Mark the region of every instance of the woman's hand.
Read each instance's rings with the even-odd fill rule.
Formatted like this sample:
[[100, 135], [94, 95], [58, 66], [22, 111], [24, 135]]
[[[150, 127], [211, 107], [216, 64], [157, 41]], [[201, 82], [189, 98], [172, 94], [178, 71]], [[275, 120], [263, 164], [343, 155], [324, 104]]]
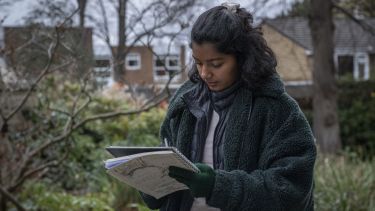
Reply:
[[194, 165], [196, 165], [200, 171], [201, 172], [197, 173], [178, 167], [174, 166], [170, 166], [169, 169], [169, 176], [175, 179], [179, 182], [184, 184], [188, 186], [194, 197], [204, 197], [209, 198], [211, 194], [214, 185], [215, 179], [215, 171], [209, 166], [205, 164], [198, 163]]

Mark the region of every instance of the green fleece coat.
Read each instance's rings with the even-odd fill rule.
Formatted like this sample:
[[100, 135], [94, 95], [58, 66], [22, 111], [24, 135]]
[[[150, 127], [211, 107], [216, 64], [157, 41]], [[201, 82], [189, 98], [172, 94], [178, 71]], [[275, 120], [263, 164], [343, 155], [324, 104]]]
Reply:
[[[283, 210], [313, 210], [313, 170], [316, 157], [316, 150], [312, 132], [306, 119], [295, 101], [285, 92], [284, 87], [278, 76], [274, 76], [260, 90], [250, 90], [244, 87], [240, 88], [229, 111], [224, 140], [224, 170], [216, 170], [215, 183], [210, 198], [206, 199], [208, 205], [225, 210], [268, 210], [272, 211]], [[190, 113], [182, 99], [182, 95], [194, 88], [196, 84], [189, 81], [184, 84], [176, 93], [172, 99], [165, 119], [161, 127], [161, 138], [167, 138], [171, 145], [175, 146], [184, 154], [189, 157], [195, 122], [195, 117]], [[148, 196], [143, 196], [146, 203], [150, 208], [161, 208], [161, 210], [182, 210], [182, 206], [178, 207], [178, 203], [182, 203], [180, 198], [172, 195], [156, 200]]]

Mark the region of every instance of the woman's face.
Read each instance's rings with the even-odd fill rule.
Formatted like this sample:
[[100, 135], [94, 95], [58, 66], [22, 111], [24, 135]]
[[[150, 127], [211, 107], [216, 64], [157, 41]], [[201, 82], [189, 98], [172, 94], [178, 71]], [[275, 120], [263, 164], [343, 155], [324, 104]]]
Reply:
[[236, 59], [234, 55], [226, 54], [221, 53], [216, 50], [215, 46], [211, 43], [205, 43], [199, 44], [192, 42], [192, 52], [199, 74], [202, 79], [208, 86], [211, 91], [220, 91], [225, 89], [229, 87], [237, 80], [238, 76], [237, 64]]

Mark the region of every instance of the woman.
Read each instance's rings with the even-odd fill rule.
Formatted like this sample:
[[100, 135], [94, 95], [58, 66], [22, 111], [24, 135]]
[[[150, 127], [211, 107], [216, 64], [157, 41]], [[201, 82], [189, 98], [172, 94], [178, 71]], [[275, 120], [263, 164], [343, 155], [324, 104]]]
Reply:
[[316, 154], [316, 150], [312, 133], [308, 123], [295, 101], [285, 92], [283, 84], [275, 70], [276, 60], [273, 53], [266, 43], [259, 28], [252, 27], [252, 15], [236, 4], [224, 4], [208, 10], [199, 17], [193, 27], [191, 34], [191, 47], [195, 64], [189, 73], [190, 80], [179, 89], [171, 100], [166, 117], [161, 127], [161, 138], [168, 140], [169, 144], [175, 146], [198, 166], [200, 173], [193, 173], [174, 166], [169, 168], [169, 175], [189, 187], [189, 190], [179, 191], [157, 200], [150, 196], [142, 194], [144, 200], [151, 209], [174, 210], [313, 210], [313, 171]]

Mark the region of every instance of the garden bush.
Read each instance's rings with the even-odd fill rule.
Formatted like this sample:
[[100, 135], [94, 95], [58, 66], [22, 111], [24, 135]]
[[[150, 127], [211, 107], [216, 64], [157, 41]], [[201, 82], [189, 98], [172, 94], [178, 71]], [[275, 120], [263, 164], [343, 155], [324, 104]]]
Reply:
[[[114, 210], [110, 205], [110, 201], [113, 200], [108, 194], [104, 193], [95, 193], [75, 194], [69, 193], [64, 190], [52, 185], [48, 185], [43, 182], [38, 182], [36, 183], [29, 183], [25, 185], [25, 189], [20, 196], [20, 198], [23, 202], [23, 206], [28, 210], [43, 211], [48, 211], [52, 210], [57, 211], [63, 211], [67, 210], [74, 211], [79, 211], [83, 210], [92, 211], [110, 211]], [[16, 210], [15, 208], [10, 210]]]
[[[338, 105], [338, 114], [340, 126], [340, 135], [344, 149], [355, 151], [360, 155], [366, 157], [370, 157], [375, 155], [375, 81], [363, 81], [359, 82], [349, 81], [342, 81], [338, 83], [339, 88]], [[313, 111], [306, 107], [303, 111], [311, 126], [313, 121]]]
[[362, 82], [343, 82], [339, 84], [340, 90], [339, 94], [338, 107], [339, 111], [338, 111], [340, 123], [340, 130], [343, 146], [359, 152], [362, 156], [370, 156], [375, 155], [375, 81], [364, 81]]
[[[128, 116], [120, 116], [115, 118], [95, 121], [88, 123], [73, 133], [68, 140], [55, 145], [41, 154], [40, 159], [49, 160], [55, 157], [61, 157], [67, 155], [66, 159], [59, 166], [51, 167], [45, 176], [31, 180], [19, 195], [22, 204], [32, 210], [108, 210], [113, 208], [124, 207], [132, 203], [142, 203], [138, 192], [128, 186], [122, 184], [107, 174], [103, 166], [103, 160], [112, 157], [106, 152], [105, 147], [112, 145], [135, 146], [158, 146], [160, 142], [158, 134], [160, 125], [165, 113], [165, 109], [155, 108], [148, 111]], [[105, 112], [120, 110], [130, 110], [134, 105], [123, 99], [110, 99], [99, 96], [92, 96], [92, 102], [88, 108], [82, 111], [82, 115], [76, 118], [83, 118]], [[47, 106], [69, 111], [73, 98], [66, 96], [50, 93], [53, 98], [46, 98], [44, 94], [39, 97], [38, 105], [42, 111]], [[57, 127], [66, 121], [67, 116], [53, 111], [49, 113], [53, 122], [50, 132], [54, 133]], [[73, 84], [66, 83], [57, 89], [67, 95], [72, 95], [78, 88]], [[34, 114], [33, 109], [25, 112], [29, 120], [33, 122], [39, 122], [44, 119]], [[89, 207], [94, 204], [96, 208]]]
[[[129, 204], [138, 204], [139, 210], [147, 210], [144, 205], [136, 190], [119, 182], [107, 174], [103, 166], [103, 161], [111, 156], [103, 149], [110, 145], [141, 146], [159, 146], [159, 128], [166, 111], [158, 108], [135, 115], [118, 117], [113, 119], [95, 121], [88, 124], [74, 133], [68, 142], [56, 146], [51, 150], [40, 157], [47, 160], [49, 156], [60, 155], [69, 152], [67, 159], [60, 166], [50, 169], [50, 173], [36, 182], [28, 182], [19, 197], [23, 205], [31, 210], [107, 210], [118, 209], [129, 206]], [[375, 137], [374, 133], [375, 113], [375, 85], [369, 82], [351, 83], [340, 84], [339, 107], [339, 116], [341, 127], [341, 136], [345, 147], [357, 150], [351, 150], [338, 157], [318, 157], [315, 174], [315, 204], [316, 210], [375, 210], [375, 165], [374, 158], [368, 156], [374, 148]], [[91, 106], [83, 112], [84, 116], [115, 110], [116, 108], [127, 109], [132, 106], [121, 100], [110, 100], [99, 97], [94, 97]], [[61, 109], [68, 105], [56, 99], [53, 103]], [[55, 126], [65, 117], [54, 114], [50, 114], [54, 116]], [[30, 119], [40, 120], [29, 111]], [[311, 122], [311, 112], [307, 111], [307, 117]], [[75, 86], [69, 86], [65, 89], [75, 90]], [[41, 107], [45, 104], [42, 100]], [[362, 152], [357, 154], [352, 152]]]
[[315, 168], [315, 191], [314, 195], [315, 205], [315, 210], [320, 211], [330, 211], [334, 210], [349, 211], [353, 210], [358, 211], [362, 211], [375, 210], [375, 159], [363, 160], [361, 157], [354, 153], [347, 152], [340, 156], [324, 157], [318, 157], [318, 158]]

